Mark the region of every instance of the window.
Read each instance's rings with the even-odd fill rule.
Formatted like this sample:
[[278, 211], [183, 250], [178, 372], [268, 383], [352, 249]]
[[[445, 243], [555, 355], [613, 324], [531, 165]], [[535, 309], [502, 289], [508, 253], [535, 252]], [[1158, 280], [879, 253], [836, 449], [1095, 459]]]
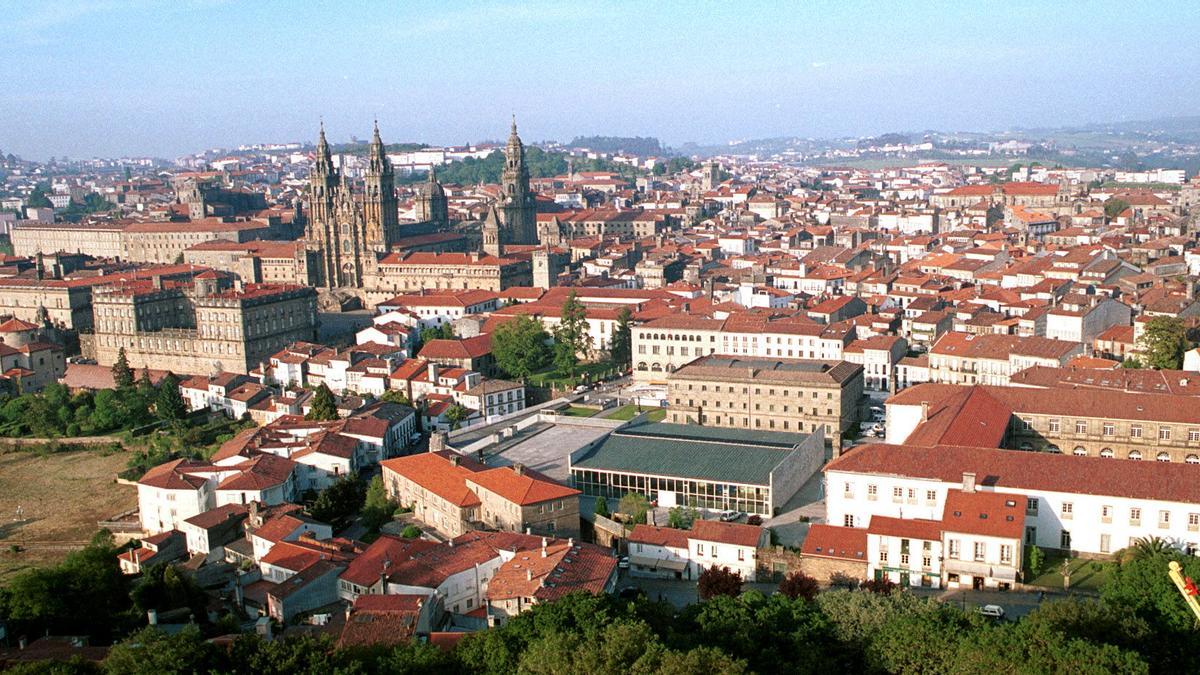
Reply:
[[697, 543], [697, 555], [703, 555], [704, 553], [704, 544], [700, 543]]
[[927, 555], [922, 557], [922, 566], [927, 569], [931, 567], [931, 562], [932, 560], [930, 556]]
[[1135, 450], [1128, 453], [1128, 459], [1135, 461], [1139, 461], [1142, 460], [1142, 455], [1140, 451]]
[[1022, 418], [1020, 423], [1021, 425], [1021, 430], [1028, 431], [1032, 429], [1032, 423], [1031, 419], [1027, 418]]
[[926, 500], [929, 502], [936, 502], [937, 494], [935, 490], [926, 490]]
[[1185, 460], [1186, 464], [1200, 464], [1200, 457], [1195, 454], [1188, 454]]
[[1158, 524], [1160, 528], [1169, 528], [1170, 524], [1170, 512], [1165, 510], [1160, 510], [1158, 520]]
[[854, 527], [854, 516], [849, 514], [844, 515], [844, 523], [843, 523], [845, 527]]
[[956, 539], [950, 539], [948, 542], [948, 557], [952, 559], [958, 559], [960, 554], [960, 542]]
[[1028, 515], [1037, 515], [1039, 506], [1039, 499], [1036, 497], [1027, 498], [1026, 511]]
[[1110, 422], [1104, 422], [1102, 429], [1102, 434], [1105, 436], [1115, 436], [1115, 425]]
[[974, 561], [984, 561], [986, 558], [986, 544], [983, 542], [975, 542], [973, 548]]
[[1103, 505], [1101, 509], [1101, 517], [1103, 523], [1111, 523], [1113, 507], [1109, 505]]
[[1111, 553], [1111, 539], [1110, 535], [1106, 534], [1101, 534], [1100, 539], [1100, 553]]
[[1066, 550], [1070, 550], [1071, 546], [1071, 535], [1069, 531], [1063, 530], [1060, 536], [1060, 548]]
[[1189, 428], [1188, 431], [1188, 442], [1196, 442], [1200, 441], [1200, 428]]
[[1138, 424], [1130, 426], [1130, 438], [1142, 438], [1142, 426]]
[[877, 486], [873, 484], [869, 484], [867, 487], [867, 491], [868, 499], [872, 501], [876, 499], [877, 495]]
[[903, 488], [895, 487], [893, 490], [893, 502], [899, 502], [903, 500]]
[[1053, 418], [1049, 420], [1049, 431], [1053, 433], [1058, 433], [1060, 430], [1061, 421], [1057, 418]]
[[1002, 564], [1012, 564], [1012, 545], [1005, 544], [1000, 546], [1000, 560]]
[[738, 550], [738, 556], [737, 556], [739, 561], [744, 561], [745, 557], [744, 558], [745, 553], [744, 549], [740, 548]]
[[879, 561], [882, 563], [886, 563], [888, 560], [888, 550], [881, 548], [879, 554]]
[[1159, 434], [1159, 440], [1163, 440], [1168, 441], [1171, 439], [1171, 428], [1166, 426], [1160, 426], [1158, 430]]
[[853, 499], [853, 484], [849, 482], [844, 484], [844, 498], [849, 499]]
[[1200, 530], [1200, 513], [1189, 513], [1188, 516], [1188, 531], [1196, 531]]
[[1064, 519], [1071, 519], [1073, 516], [1073, 503], [1069, 502], [1063, 502], [1061, 506], [1061, 517]]
[[1088, 430], [1088, 425], [1086, 421], [1082, 420], [1077, 420], [1075, 424], [1075, 434], [1086, 434]]
[[1087, 456], [1088, 453], [1086, 448], [1082, 446], [1077, 446], [1073, 451], [1073, 455], [1078, 456]]
[[1170, 458], [1169, 453], [1165, 452], [1159, 452], [1156, 456], [1156, 462], [1171, 462]]
[[1140, 525], [1141, 517], [1141, 509], [1136, 507], [1130, 508], [1129, 515], [1129, 519], [1130, 525]]
[[1110, 448], [1103, 448], [1100, 452], [1100, 458], [1114, 458], [1114, 451]]

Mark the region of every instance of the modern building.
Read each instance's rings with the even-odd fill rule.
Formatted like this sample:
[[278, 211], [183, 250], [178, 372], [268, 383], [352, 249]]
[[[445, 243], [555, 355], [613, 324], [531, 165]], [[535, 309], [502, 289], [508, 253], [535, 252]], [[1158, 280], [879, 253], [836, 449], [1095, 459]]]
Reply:
[[573, 484], [587, 495], [617, 499], [630, 492], [641, 493], [662, 507], [689, 506], [712, 509], [730, 509], [770, 517], [821, 467], [825, 456], [824, 437], [820, 430], [807, 434], [775, 432], [676, 424], [635, 422], [571, 453], [569, 466]]

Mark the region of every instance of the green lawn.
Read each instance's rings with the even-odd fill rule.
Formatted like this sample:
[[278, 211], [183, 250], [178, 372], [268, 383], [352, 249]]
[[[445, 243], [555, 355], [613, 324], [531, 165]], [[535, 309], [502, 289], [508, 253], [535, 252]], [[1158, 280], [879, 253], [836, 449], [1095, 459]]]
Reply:
[[613, 373], [614, 367], [610, 362], [598, 362], [596, 363], [581, 363], [577, 368], [577, 372], [574, 378], [564, 376], [552, 367], [530, 376], [527, 381], [531, 386], [548, 387], [573, 387], [580, 383], [594, 381], [599, 377]]
[[[622, 406], [605, 416], [607, 419], [620, 420], [630, 420], [639, 414], [638, 406], [633, 404]], [[647, 421], [657, 422], [662, 421], [665, 417], [667, 411], [663, 408], [649, 408], [643, 407], [642, 411], [649, 410]]]
[[[1097, 561], [1078, 558], [1072, 558], [1068, 564], [1070, 571], [1070, 588], [1079, 589], [1098, 590], [1110, 576], [1116, 563], [1109, 561]], [[1029, 584], [1059, 590], [1063, 590], [1062, 566], [1063, 556], [1057, 553], [1048, 553], [1043, 568], [1042, 574], [1032, 580]]]
[[577, 417], [589, 417], [593, 416], [598, 412], [597, 408], [577, 406], [570, 406], [557, 412], [562, 415]]

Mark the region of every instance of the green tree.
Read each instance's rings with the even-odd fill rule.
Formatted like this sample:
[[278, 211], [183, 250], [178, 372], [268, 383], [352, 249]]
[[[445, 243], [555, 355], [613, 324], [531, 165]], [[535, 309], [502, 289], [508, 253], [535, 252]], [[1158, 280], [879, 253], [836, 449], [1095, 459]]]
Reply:
[[385, 524], [391, 520], [399, 505], [389, 498], [381, 477], [377, 475], [372, 478], [367, 487], [362, 513], [363, 524], [372, 532], [376, 532]]
[[1119, 198], [1111, 198], [1104, 203], [1104, 211], [1106, 216], [1109, 220], [1113, 220], [1131, 206], [1128, 202]]
[[492, 352], [498, 367], [511, 377], [523, 380], [544, 367], [550, 360], [550, 350], [547, 345], [549, 337], [539, 320], [527, 315], [521, 315], [500, 325], [492, 332]]
[[616, 325], [612, 334], [610, 352], [613, 363], [619, 368], [626, 369], [630, 367], [632, 358], [631, 313], [629, 307], [623, 307], [618, 313]]
[[32, 191], [26, 203], [27, 207], [44, 208], [51, 208], [52, 204], [46, 193], [47, 186], [43, 183], [39, 183]]
[[671, 508], [668, 512], [668, 527], [676, 529], [690, 529], [695, 520], [699, 517], [699, 513], [694, 507], [686, 506], [679, 506]]
[[352, 516], [360, 511], [363, 507], [367, 491], [360, 480], [353, 476], [346, 475], [340, 478], [318, 495], [309, 510], [310, 515], [317, 520], [339, 526], [343, 524]]
[[317, 388], [314, 393], [311, 400], [309, 412], [306, 414], [305, 419], [313, 421], [330, 421], [337, 420], [339, 417], [334, 397], [331, 391], [323, 381]]
[[647, 514], [650, 508], [650, 504], [647, 498], [643, 494], [635, 492], [627, 492], [619, 501], [617, 511], [628, 516], [630, 522], [634, 524], [647, 523]]
[[1148, 366], [1155, 369], [1167, 369], [1176, 370], [1182, 368], [1183, 356], [1189, 346], [1186, 334], [1186, 327], [1181, 319], [1175, 317], [1157, 316], [1147, 321], [1138, 342], [1138, 347]]
[[189, 673], [224, 672], [231, 666], [222, 657], [219, 648], [205, 640], [196, 626], [189, 626], [177, 633], [170, 635], [150, 625], [132, 635], [128, 639], [112, 648], [104, 662], [105, 672], [111, 675], [158, 675], [162, 673]]
[[172, 373], [167, 373], [160, 382], [156, 396], [156, 413], [160, 418], [176, 422], [182, 421], [187, 416], [187, 407], [180, 392], [179, 379]]
[[603, 497], [596, 497], [595, 501], [594, 514], [600, 516], [607, 518], [611, 516], [611, 514], [608, 505], [607, 499]]
[[407, 524], [403, 529], [401, 533], [401, 538], [412, 539], [419, 538], [422, 534], [421, 530], [418, 526], [411, 524]]
[[471, 411], [458, 403], [452, 403], [444, 414], [445, 418], [450, 425], [451, 430], [459, 429], [466, 420], [470, 417]]
[[720, 595], [731, 596], [736, 596], [741, 593], [743, 579], [740, 574], [725, 566], [719, 567], [715, 565], [702, 570], [698, 578], [698, 594], [703, 601]]
[[207, 623], [206, 594], [191, 578], [183, 574], [174, 565], [157, 564], [149, 566], [132, 590], [131, 596], [135, 607], [143, 615], [149, 610], [164, 611], [179, 608], [189, 608], [192, 616], [196, 622]]
[[412, 402], [406, 394], [398, 390], [389, 390], [384, 392], [381, 398], [382, 401], [412, 407]]
[[111, 369], [114, 381], [118, 389], [127, 389], [133, 387], [134, 383], [134, 374], [129, 365], [124, 347], [119, 347], [117, 358]]
[[422, 344], [426, 344], [432, 340], [443, 339], [455, 339], [456, 335], [454, 333], [452, 325], [448, 323], [444, 323], [438, 326], [425, 328], [421, 330], [420, 336]]
[[591, 337], [588, 330], [586, 309], [573, 290], [563, 304], [559, 322], [554, 331], [554, 362], [559, 373], [567, 377], [574, 378], [581, 354], [586, 355], [591, 346]]

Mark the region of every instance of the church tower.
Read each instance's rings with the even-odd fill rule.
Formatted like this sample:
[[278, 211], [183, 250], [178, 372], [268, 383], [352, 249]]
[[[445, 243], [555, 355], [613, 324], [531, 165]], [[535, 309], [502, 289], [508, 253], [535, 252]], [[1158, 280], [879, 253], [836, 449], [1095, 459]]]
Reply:
[[391, 242], [396, 238], [399, 226], [397, 201], [395, 191], [394, 173], [385, 151], [376, 121], [369, 151], [368, 167], [365, 174], [364, 187], [363, 208], [366, 230], [363, 242], [366, 248], [362, 253], [373, 252], [386, 253]]
[[415, 217], [418, 222], [434, 222], [439, 228], [447, 226], [449, 222], [447, 197], [441, 184], [437, 182], [434, 168], [431, 165], [426, 183], [421, 189], [417, 199]]
[[319, 252], [320, 256], [319, 273], [322, 284], [329, 289], [337, 285], [337, 233], [334, 221], [335, 199], [340, 183], [340, 178], [333, 166], [330, 150], [326, 139], [324, 127], [322, 122], [313, 167], [310, 175], [309, 206], [310, 211], [305, 232], [305, 244], [307, 249]]
[[494, 256], [500, 256], [502, 252], [501, 247], [501, 239], [502, 225], [500, 217], [495, 206], [489, 209], [482, 226], [482, 248], [484, 253]]
[[508, 142], [504, 152], [505, 156], [505, 167], [501, 176], [501, 184], [500, 213], [505, 229], [504, 243], [523, 245], [537, 244], [536, 219], [536, 199], [530, 187], [530, 177], [525, 161], [525, 149], [518, 134], [514, 116]]

